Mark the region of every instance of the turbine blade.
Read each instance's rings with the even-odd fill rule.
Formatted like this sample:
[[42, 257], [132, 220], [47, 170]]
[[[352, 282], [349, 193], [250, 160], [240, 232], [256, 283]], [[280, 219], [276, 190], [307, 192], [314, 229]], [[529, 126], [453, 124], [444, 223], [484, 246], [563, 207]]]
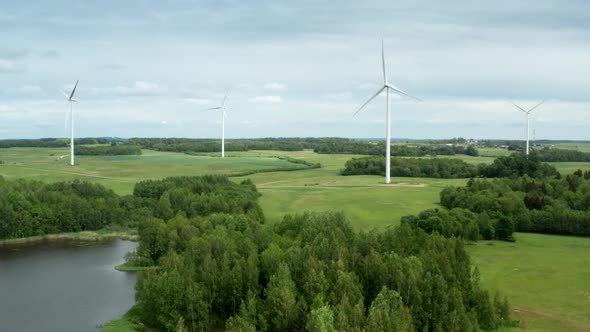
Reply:
[[421, 99], [408, 94], [402, 90], [396, 87], [389, 84], [387, 84], [386, 87], [392, 90], [396, 93], [400, 95], [402, 95], [418, 101], [422, 101]]
[[66, 99], [70, 100], [68, 99], [70, 98], [68, 94], [63, 91], [60, 91], [66, 98]]
[[75, 93], [77, 86], [79, 82], [79, 80], [77, 80], [77, 81], [71, 93], [71, 94], [68, 99], [71, 100], [73, 97]]
[[516, 103], [512, 102], [511, 102], [512, 104], [523, 112], [525, 113], [529, 113], [528, 112], [518, 105]]
[[229, 87], [226, 91], [226, 93], [222, 102], [221, 108], [222, 107], [225, 105], [226, 99], [229, 91]]
[[384, 42], [382, 38], [382, 61], [384, 84], [387, 84], [386, 65], [385, 66], [384, 50]]
[[222, 108], [220, 107], [214, 107], [210, 108], [205, 109], [207, 110], [217, 110]]
[[533, 110], [542, 105], [545, 101], [544, 99], [543, 101], [542, 101], [528, 111], [527, 113], [531, 113]]
[[222, 108], [223, 117], [226, 119], [228, 118], [227, 114], [225, 110], [225, 108]]
[[382, 92], [387, 86], [384, 86], [381, 88], [369, 99], [355, 112], [353, 116], [354, 116], [357, 114], [368, 104]]

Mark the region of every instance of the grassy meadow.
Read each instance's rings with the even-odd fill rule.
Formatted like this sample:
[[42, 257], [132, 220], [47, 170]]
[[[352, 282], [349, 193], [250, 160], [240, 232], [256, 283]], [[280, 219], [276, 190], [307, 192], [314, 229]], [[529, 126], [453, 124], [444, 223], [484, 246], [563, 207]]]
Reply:
[[245, 157], [237, 159], [224, 159], [205, 156], [193, 156], [181, 153], [163, 152], [144, 150], [142, 155], [136, 156], [76, 156], [76, 163], [74, 167], [69, 166], [69, 150], [65, 148], [52, 149], [48, 148], [11, 148], [9, 149], [0, 149], [0, 160], [4, 161], [0, 166], [0, 174], [9, 179], [18, 178], [26, 178], [50, 182], [77, 179], [88, 180], [103, 184], [120, 194], [130, 194], [136, 182], [147, 179], [155, 179], [179, 175], [228, 174], [277, 169], [305, 168], [305, 165], [297, 164], [271, 157]]
[[[236, 182], [246, 178], [252, 179], [262, 194], [260, 201], [269, 222], [279, 220], [284, 214], [307, 211], [343, 211], [356, 228], [365, 229], [399, 223], [400, 217], [438, 206], [440, 190], [449, 185], [464, 185], [465, 179], [393, 178], [393, 184], [385, 186], [381, 176], [340, 176], [339, 171], [344, 167], [344, 163], [356, 155], [324, 155], [301, 151], [297, 152], [267, 151], [229, 152], [225, 159], [205, 154], [194, 156], [177, 153], [146, 151], [140, 156], [78, 157], [76, 167], [68, 166], [67, 149], [15, 148], [0, 150], [0, 174], [9, 179], [28, 178], [46, 181], [81, 179], [95, 181], [113, 189], [120, 194], [131, 194], [134, 183], [143, 179], [160, 178], [176, 175], [235, 174], [264, 170], [302, 168], [298, 171], [257, 173], [233, 178]], [[499, 289], [507, 296], [522, 326], [515, 331], [590, 331], [590, 255], [590, 239], [559, 236], [516, 233], [516, 243], [482, 241], [468, 247], [473, 262], [481, 271], [483, 285], [491, 290]], [[503, 155], [503, 149], [483, 149], [481, 157], [455, 156], [471, 163], [491, 163], [494, 156]], [[554, 163], [564, 175], [578, 169], [590, 169], [590, 163]], [[287, 156], [323, 165], [318, 169], [305, 169], [304, 165], [291, 163], [273, 156]], [[126, 331], [124, 319], [105, 327], [105, 331]]]
[[472, 259], [472, 263], [480, 268], [482, 284], [491, 290], [499, 290], [508, 297], [516, 319], [521, 320], [521, 328], [526, 331], [590, 331], [590, 255], [590, 239], [586, 238], [526, 233], [515, 233], [516, 243], [497, 241], [482, 241], [467, 247]]

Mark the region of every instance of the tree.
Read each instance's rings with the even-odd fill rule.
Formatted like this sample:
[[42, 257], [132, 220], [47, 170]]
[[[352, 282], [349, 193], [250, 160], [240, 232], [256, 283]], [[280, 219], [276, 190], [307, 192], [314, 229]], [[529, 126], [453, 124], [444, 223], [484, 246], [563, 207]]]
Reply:
[[138, 253], [140, 256], [148, 258], [151, 264], [156, 264], [160, 258], [167, 252], [168, 248], [167, 226], [161, 219], [153, 218], [153, 217], [146, 220], [141, 224], [140, 223], [139, 233], [141, 240], [138, 249]]
[[322, 305], [321, 307], [311, 310], [307, 323], [306, 327], [307, 331], [314, 332], [335, 332], [336, 330], [334, 326], [334, 314], [331, 308], [327, 305]]
[[402, 300], [398, 292], [390, 290], [385, 286], [384, 286], [371, 305], [367, 321], [367, 329], [372, 332], [381, 331], [385, 332], [404, 331], [410, 331], [413, 329], [411, 320], [411, 316], [407, 308], [403, 305]]
[[267, 297], [266, 302], [268, 311], [272, 326], [277, 330], [289, 330], [294, 322], [296, 317], [296, 288], [291, 276], [288, 266], [284, 263], [281, 263], [276, 273], [271, 277], [267, 291]]

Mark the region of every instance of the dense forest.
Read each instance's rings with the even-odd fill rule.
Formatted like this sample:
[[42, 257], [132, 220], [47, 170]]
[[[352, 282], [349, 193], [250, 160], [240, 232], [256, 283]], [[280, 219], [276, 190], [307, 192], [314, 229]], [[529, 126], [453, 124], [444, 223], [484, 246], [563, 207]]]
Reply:
[[[491, 178], [500, 177], [514, 177], [526, 175], [537, 178], [559, 175], [557, 171], [553, 166], [543, 163], [533, 156], [527, 156], [520, 154], [512, 154], [514, 155], [496, 158], [493, 163], [488, 165], [484, 164], [475, 165], [467, 163], [461, 159], [421, 158], [391, 158], [391, 176], [404, 177], [456, 178], [487, 177]], [[381, 157], [363, 157], [361, 158], [354, 158], [346, 162], [345, 167], [341, 172], [342, 175], [385, 175], [385, 159]]]
[[139, 229], [141, 241], [136, 254], [129, 257], [133, 264], [158, 265], [159, 269], [149, 269], [141, 272], [137, 286], [137, 304], [132, 313], [137, 321], [168, 331], [201, 331], [217, 327], [232, 331], [274, 331], [297, 330], [324, 331], [409, 331], [413, 330], [452, 331], [475, 331], [479, 328], [493, 329], [510, 323], [508, 302], [500, 296], [491, 297], [479, 284], [479, 272], [473, 271], [461, 240], [428, 233], [419, 228], [404, 225], [382, 231], [356, 232], [343, 215], [338, 213], [308, 214], [286, 216], [283, 221], [272, 225], [265, 225], [263, 213], [258, 206], [256, 189], [248, 180], [237, 186], [223, 177], [194, 177], [139, 182], [134, 191], [134, 197], [151, 202], [154, 214], [141, 223]]
[[75, 154], [78, 155], [141, 155], [142, 151], [141, 147], [135, 145], [123, 144], [117, 145], [113, 143], [110, 145], [105, 145], [87, 146], [83, 145], [79, 146], [75, 146]]
[[505, 223], [516, 231], [585, 236], [590, 236], [590, 172], [584, 172], [580, 170], [563, 178], [540, 178], [536, 179], [526, 176], [508, 179], [484, 180], [469, 180], [466, 187], [450, 187], [443, 190], [440, 195], [442, 205], [450, 209], [459, 208], [466, 209], [480, 215], [484, 214], [493, 220]]
[[127, 219], [128, 215], [121, 205], [122, 201], [114, 192], [98, 184], [77, 181], [69, 182], [61, 182], [49, 184], [22, 179], [13, 181], [3, 180], [0, 176], [0, 239], [17, 238], [63, 232], [75, 232], [87, 230], [96, 230], [114, 223], [119, 223]]

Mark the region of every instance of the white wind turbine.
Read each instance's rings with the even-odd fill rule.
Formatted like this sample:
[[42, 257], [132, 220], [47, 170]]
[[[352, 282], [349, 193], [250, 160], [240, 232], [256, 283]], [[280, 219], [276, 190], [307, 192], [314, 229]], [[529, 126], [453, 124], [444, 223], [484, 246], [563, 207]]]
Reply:
[[541, 105], [546, 101], [544, 100], [539, 103], [527, 111], [515, 103], [511, 102], [512, 104], [523, 112], [525, 113], [526, 119], [526, 155], [529, 155], [529, 116], [532, 111]]
[[386, 113], [386, 168], [385, 183], [388, 184], [391, 182], [390, 177], [390, 168], [391, 158], [390, 153], [391, 131], [391, 122], [390, 99], [390, 91], [391, 91], [399, 95], [402, 95], [416, 100], [421, 101], [420, 99], [412, 96], [408, 94], [396, 87], [388, 83], [384, 55], [384, 46], [382, 40], [382, 56], [383, 76], [384, 82], [382, 87], [367, 101], [353, 114], [355, 115], [358, 113], [368, 104], [385, 90], [387, 92]]
[[[76, 91], [77, 86], [79, 82], [79, 80], [77, 80], [73, 89], [69, 95], [63, 91], [61, 91], [64, 96], [65, 96], [70, 105], [70, 110], [69, 114], [70, 120], [70, 146], [71, 150], [70, 161], [70, 165], [74, 166], [74, 120], [73, 107], [72, 103], [79, 101], [73, 98]], [[66, 118], [66, 125], [67, 123], [67, 116]]]
[[225, 104], [229, 89], [228, 89], [223, 99], [221, 106], [217, 107], [210, 108], [207, 110], [221, 110], [222, 131], [222, 135], [221, 152], [221, 157], [224, 158], [224, 122], [226, 115], [226, 109]]

